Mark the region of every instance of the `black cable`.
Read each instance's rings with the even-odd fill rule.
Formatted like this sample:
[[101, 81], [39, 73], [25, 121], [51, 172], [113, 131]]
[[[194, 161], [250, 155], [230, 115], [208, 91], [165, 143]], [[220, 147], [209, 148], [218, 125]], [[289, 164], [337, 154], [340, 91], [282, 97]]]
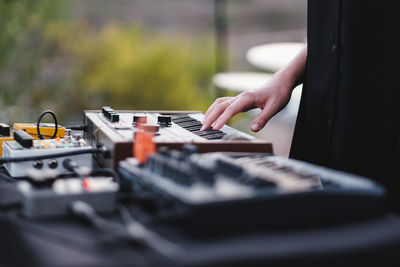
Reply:
[[167, 256], [176, 256], [181, 253], [183, 253], [183, 248], [177, 244], [168, 240], [147, 228], [146, 226], [138, 222], [131, 214], [127, 207], [120, 205], [119, 210], [121, 218], [126, 228], [127, 232], [132, 239], [143, 243], [148, 247], [162, 255]]
[[67, 158], [63, 160], [62, 164], [64, 168], [68, 170], [73, 172], [76, 175], [82, 180], [82, 186], [85, 178], [79, 170], [80, 167], [79, 167], [78, 163], [70, 158]]
[[75, 234], [65, 233], [61, 231], [56, 230], [46, 226], [41, 226], [41, 225], [30, 220], [22, 220], [21, 218], [14, 216], [9, 216], [6, 220], [10, 220], [12, 224], [19, 228], [19, 230], [28, 232], [28, 234], [33, 234], [37, 236], [41, 239], [49, 241], [58, 244], [62, 243], [62, 245], [70, 248], [75, 250], [79, 250], [86, 251], [92, 253], [94, 249], [91, 249], [90, 244], [93, 244], [91, 239], [88, 243], [88, 239]]
[[51, 139], [53, 139], [57, 136], [58, 130], [58, 124], [56, 116], [54, 112], [50, 110], [44, 110], [40, 115], [37, 122], [37, 132], [39, 139], [43, 140], [44, 138], [42, 134], [40, 132], [40, 122], [42, 119], [46, 114], [50, 114], [53, 117], [55, 125], [55, 131]]
[[110, 222], [97, 215], [95, 211], [92, 206], [85, 202], [80, 200], [76, 200], [71, 203], [69, 207], [69, 211], [74, 215], [79, 218], [83, 219], [88, 222], [93, 226], [101, 231], [119, 239], [123, 239], [133, 241], [136, 243], [139, 243], [138, 240], [131, 238], [124, 227], [118, 224]]
[[71, 156], [75, 155], [91, 153], [91, 154], [98, 153], [105, 153], [108, 151], [104, 148], [87, 148], [89, 149], [84, 149], [75, 151], [63, 152], [59, 153], [55, 153], [44, 155], [33, 156], [19, 157], [4, 157], [0, 158], [0, 164], [4, 163], [15, 162], [19, 162], [37, 160], [52, 158], [63, 157]]
[[144, 245], [164, 256], [175, 256], [183, 252], [182, 248], [176, 244], [162, 237], [151, 231], [143, 225], [136, 221], [125, 206], [120, 206], [119, 210], [124, 226], [109, 222], [97, 215], [92, 206], [85, 202], [78, 200], [71, 203], [70, 208], [71, 213], [89, 222], [98, 229], [114, 236], [115, 237], [132, 241], [138, 244]]

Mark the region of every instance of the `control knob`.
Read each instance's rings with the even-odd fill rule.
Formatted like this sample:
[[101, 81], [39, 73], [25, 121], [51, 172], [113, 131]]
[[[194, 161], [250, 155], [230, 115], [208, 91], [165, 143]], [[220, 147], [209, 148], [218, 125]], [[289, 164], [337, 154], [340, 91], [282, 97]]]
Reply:
[[171, 125], [171, 116], [158, 116], [158, 123], [162, 126], [167, 126]]

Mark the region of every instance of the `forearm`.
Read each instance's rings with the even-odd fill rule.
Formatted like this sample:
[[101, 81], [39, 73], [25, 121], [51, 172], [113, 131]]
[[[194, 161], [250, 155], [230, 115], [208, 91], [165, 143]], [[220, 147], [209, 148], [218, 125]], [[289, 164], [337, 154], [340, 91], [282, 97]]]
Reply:
[[286, 88], [290, 88], [290, 91], [299, 84], [303, 83], [306, 63], [307, 53], [307, 44], [287, 65], [277, 72], [275, 73], [274, 78], [278, 83], [284, 84]]

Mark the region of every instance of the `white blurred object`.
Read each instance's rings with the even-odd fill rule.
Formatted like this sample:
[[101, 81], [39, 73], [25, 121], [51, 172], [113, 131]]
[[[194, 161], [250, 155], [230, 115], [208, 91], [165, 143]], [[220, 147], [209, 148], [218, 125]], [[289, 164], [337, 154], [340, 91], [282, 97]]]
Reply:
[[290, 100], [284, 109], [283, 109], [275, 116], [276, 118], [284, 123], [290, 124], [290, 125], [295, 123], [297, 116], [298, 111], [302, 92], [302, 85], [298, 85], [292, 92], [291, 98]]
[[275, 43], [260, 45], [249, 49], [246, 54], [246, 58], [249, 63], [254, 66], [261, 69], [272, 72], [276, 72], [290, 62], [301, 50], [305, 45], [305, 43], [289, 42], [283, 42], [279, 43]]
[[237, 93], [243, 92], [243, 91], [256, 89], [261, 87], [267, 83], [271, 79], [273, 75], [272, 74], [255, 72], [225, 72], [223, 73], [219, 73], [213, 76], [213, 81], [214, 85], [218, 88], [226, 90]]
[[[291, 143], [294, 131], [295, 124], [297, 117], [302, 91], [302, 85], [299, 85], [293, 90], [291, 98], [287, 106], [271, 119], [263, 129], [254, 135], [262, 139], [272, 142], [274, 149], [274, 154], [287, 157], [289, 155]], [[249, 112], [249, 119], [254, 119], [258, 115], [260, 111], [258, 108]], [[243, 129], [248, 128], [250, 121], [248, 121]]]

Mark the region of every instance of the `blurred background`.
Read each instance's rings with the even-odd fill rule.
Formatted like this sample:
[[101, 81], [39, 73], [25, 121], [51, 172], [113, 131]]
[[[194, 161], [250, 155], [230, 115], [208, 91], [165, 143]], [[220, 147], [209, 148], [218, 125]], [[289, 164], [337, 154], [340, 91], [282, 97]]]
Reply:
[[[257, 45], [276, 42], [303, 42], [306, 36], [306, 0], [112, 0], [87, 0], [83, 1], [63, 0], [0, 0], [0, 122], [34, 122], [42, 110], [51, 109], [58, 115], [60, 123], [65, 125], [82, 122], [84, 109], [98, 109], [105, 104], [117, 109], [149, 109], [200, 110], [205, 112], [216, 96], [230, 92], [217, 92], [213, 85], [213, 76], [219, 71], [245, 71], [254, 70], [246, 60], [246, 50]], [[287, 155], [293, 127], [293, 120], [290, 125], [273, 123], [258, 134], [261, 138], [273, 141], [277, 154]], [[252, 114], [239, 116], [231, 122], [235, 127], [247, 132]]]

